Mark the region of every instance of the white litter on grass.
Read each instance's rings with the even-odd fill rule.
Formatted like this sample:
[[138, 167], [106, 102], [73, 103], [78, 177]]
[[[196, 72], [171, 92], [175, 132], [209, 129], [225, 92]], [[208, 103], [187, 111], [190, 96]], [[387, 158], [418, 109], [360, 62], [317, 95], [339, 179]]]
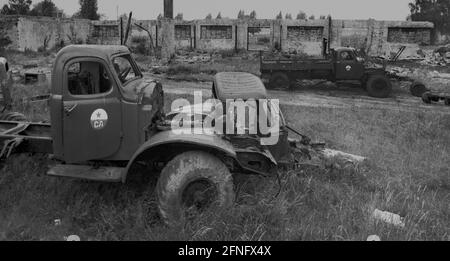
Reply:
[[54, 222], [55, 227], [56, 226], [60, 226], [61, 224], [61, 220], [59, 219], [55, 219]]
[[382, 211], [377, 209], [373, 212], [372, 216], [374, 219], [379, 220], [392, 225], [403, 228], [405, 227], [405, 224], [402, 217], [400, 215], [388, 212]]
[[381, 241], [380, 237], [376, 235], [372, 235], [368, 237], [367, 241]]
[[80, 237], [76, 235], [72, 235], [68, 237], [67, 236], [66, 241], [81, 241]]

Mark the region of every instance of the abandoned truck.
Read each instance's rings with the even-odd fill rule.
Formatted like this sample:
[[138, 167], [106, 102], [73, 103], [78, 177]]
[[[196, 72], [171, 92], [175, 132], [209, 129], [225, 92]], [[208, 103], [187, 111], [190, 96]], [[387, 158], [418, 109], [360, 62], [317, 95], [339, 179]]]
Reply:
[[392, 91], [392, 84], [386, 71], [382, 68], [371, 68], [365, 65], [365, 60], [358, 56], [354, 48], [342, 48], [331, 49], [330, 53], [326, 55], [324, 59], [268, 59], [261, 57], [260, 63], [260, 70], [263, 78], [269, 78], [269, 88], [289, 89], [296, 80], [313, 79], [324, 79], [332, 82], [349, 81], [356, 81], [365, 87], [370, 96], [378, 98], [388, 98]]
[[[248, 174], [278, 177], [278, 167], [300, 167], [304, 164], [325, 164], [351, 168], [363, 162], [365, 158], [327, 149], [321, 144], [312, 144], [309, 139], [287, 126], [282, 116], [278, 143], [272, 146], [261, 145], [259, 135], [189, 134], [177, 134], [172, 131], [170, 120], [181, 113], [195, 116], [189, 106], [181, 107], [168, 114], [164, 113], [164, 93], [161, 83], [154, 81], [146, 81], [127, 47], [113, 46], [78, 45], [65, 47], [58, 54], [53, 66], [50, 107], [52, 124], [0, 121], [0, 141], [4, 144], [0, 157], [7, 157], [12, 153], [30, 152], [52, 154], [55, 161], [48, 172], [50, 176], [68, 177], [103, 182], [126, 182], [130, 170], [137, 165], [144, 165], [148, 171], [139, 174], [159, 177], [156, 188], [148, 187], [156, 196], [161, 218], [169, 225], [184, 220], [186, 209], [205, 209], [213, 203], [220, 207], [230, 206], [234, 201], [233, 173]], [[266, 90], [259, 78], [248, 73], [218, 73], [213, 84], [213, 95], [219, 102], [231, 99], [260, 99], [267, 98]], [[301, 139], [289, 139], [288, 130], [294, 131]]]

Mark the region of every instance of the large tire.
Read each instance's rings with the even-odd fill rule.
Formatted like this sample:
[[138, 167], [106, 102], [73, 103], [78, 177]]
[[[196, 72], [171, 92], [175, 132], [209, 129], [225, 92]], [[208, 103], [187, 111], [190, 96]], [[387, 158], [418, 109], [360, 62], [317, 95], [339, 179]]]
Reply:
[[427, 104], [431, 104], [432, 102], [431, 98], [431, 94], [428, 92], [427, 92], [423, 94], [422, 97], [422, 101]]
[[156, 187], [156, 193], [160, 215], [163, 221], [170, 226], [181, 224], [187, 219], [187, 210], [193, 210], [204, 211], [213, 205], [223, 208], [231, 206], [234, 201], [233, 181], [231, 173], [223, 162], [210, 154], [199, 151], [191, 151], [179, 155], [169, 162], [162, 171]]
[[273, 74], [270, 79], [269, 84], [270, 89], [281, 89], [286, 90], [290, 88], [290, 80], [287, 74], [285, 73], [279, 72], [277, 72]]
[[367, 82], [366, 86], [369, 96], [377, 98], [388, 98], [392, 91], [392, 84], [390, 80], [386, 77], [382, 75], [372, 75], [374, 76], [370, 76]]
[[0, 120], [3, 121], [21, 122], [26, 122], [27, 120], [27, 119], [23, 114], [16, 112], [9, 112], [1, 114], [0, 115]]
[[422, 97], [423, 94], [429, 91], [423, 83], [417, 82], [413, 82], [410, 88], [410, 91], [413, 96], [418, 97]]

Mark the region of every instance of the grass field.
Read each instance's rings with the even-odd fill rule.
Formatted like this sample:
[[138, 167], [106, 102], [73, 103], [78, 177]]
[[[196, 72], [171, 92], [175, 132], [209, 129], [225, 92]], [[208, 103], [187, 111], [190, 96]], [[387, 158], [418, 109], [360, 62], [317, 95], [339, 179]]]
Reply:
[[[0, 240], [62, 240], [69, 235], [76, 234], [83, 240], [225, 240], [233, 241], [248, 240], [366, 240], [369, 235], [379, 235], [382, 240], [450, 240], [450, 115], [426, 113], [407, 113], [398, 111], [353, 109], [330, 109], [284, 105], [283, 109], [289, 122], [296, 128], [316, 139], [324, 140], [333, 148], [369, 157], [371, 167], [360, 173], [349, 173], [334, 171], [300, 170], [282, 173], [281, 193], [274, 197], [280, 189], [275, 179], [238, 176], [235, 183], [239, 192], [236, 203], [232, 209], [209, 213], [181, 227], [170, 229], [163, 225], [155, 213], [155, 204], [151, 202], [149, 210], [143, 207], [142, 193], [156, 181], [149, 178], [136, 178], [127, 184], [105, 184], [47, 177], [45, 173], [53, 161], [44, 155], [15, 155], [0, 164]], [[34, 121], [49, 121], [47, 103], [24, 104], [16, 101], [14, 110], [23, 112]], [[400, 214], [405, 218], [406, 228], [399, 228], [372, 220], [371, 214], [375, 208]], [[34, 86], [16, 85], [12, 96], [27, 97], [48, 91], [48, 85]], [[61, 225], [55, 226], [55, 219], [61, 220]]]

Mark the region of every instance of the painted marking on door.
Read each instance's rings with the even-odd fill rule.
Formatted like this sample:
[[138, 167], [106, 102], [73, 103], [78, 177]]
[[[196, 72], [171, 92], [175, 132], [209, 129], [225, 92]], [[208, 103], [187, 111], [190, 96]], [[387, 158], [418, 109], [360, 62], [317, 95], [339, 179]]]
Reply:
[[90, 121], [91, 121], [91, 125], [94, 130], [101, 130], [105, 128], [107, 124], [108, 120], [108, 116], [107, 112], [103, 109], [97, 109], [92, 113]]

